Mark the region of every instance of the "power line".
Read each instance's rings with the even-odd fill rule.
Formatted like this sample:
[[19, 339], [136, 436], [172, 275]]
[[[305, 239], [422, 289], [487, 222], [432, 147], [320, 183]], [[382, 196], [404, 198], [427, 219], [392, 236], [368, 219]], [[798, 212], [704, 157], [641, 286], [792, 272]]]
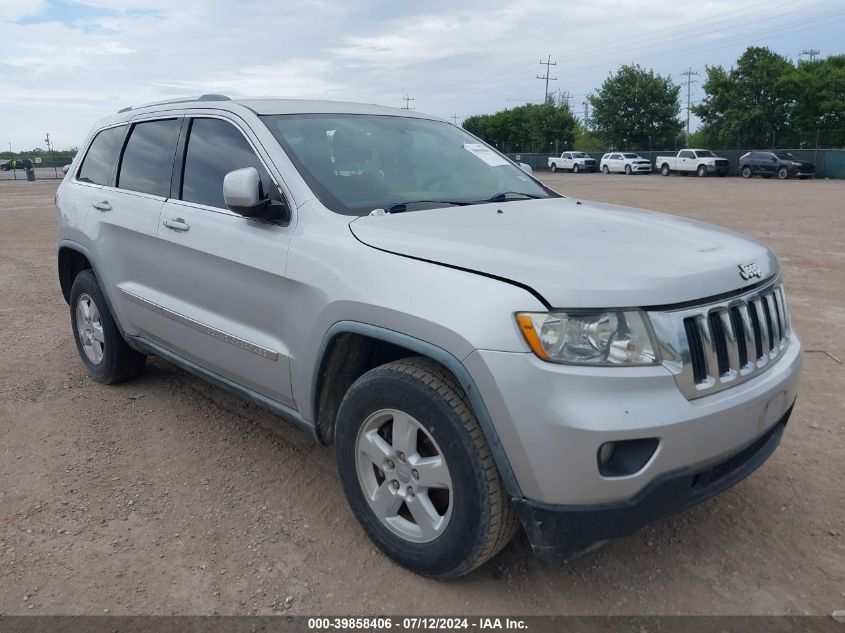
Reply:
[[415, 109], [415, 107], [411, 109], [410, 102], [414, 101], [414, 98], [409, 96], [407, 93], [402, 99], [405, 103], [406, 104], [400, 108], [406, 110]]
[[800, 56], [809, 56], [809, 61], [811, 62], [815, 61], [816, 57], [822, 52], [817, 49], [805, 49], [801, 52]]
[[681, 74], [687, 77], [687, 81], [681, 84], [687, 86], [687, 108], [686, 106], [687, 114], [686, 137], [686, 142], [688, 142], [690, 133], [690, 123], [691, 101], [691, 85], [698, 82], [692, 79], [693, 76], [699, 76], [698, 72], [694, 71], [690, 68]]
[[453, 121], [454, 125], [458, 126], [458, 121], [459, 117], [457, 114], [453, 114], [451, 117]]
[[539, 64], [547, 66], [546, 67], [545, 75], [537, 75], [537, 79], [545, 79], [545, 90], [544, 103], [548, 101], [549, 91], [549, 80], [557, 80], [557, 77], [550, 77], [550, 66], [556, 66], [556, 62], [550, 62], [550, 54], [546, 62], [540, 60]]
[[565, 104], [566, 109], [570, 109], [570, 101], [573, 96], [568, 90], [562, 92], [558, 90], [559, 94], [559, 100], [558, 100], [560, 104]]

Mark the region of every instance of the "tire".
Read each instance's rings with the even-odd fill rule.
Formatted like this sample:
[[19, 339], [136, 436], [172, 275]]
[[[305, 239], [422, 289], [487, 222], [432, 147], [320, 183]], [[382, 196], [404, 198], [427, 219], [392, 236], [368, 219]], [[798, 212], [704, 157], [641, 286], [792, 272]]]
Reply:
[[626, 165], [625, 168], [625, 174], [628, 175], [632, 175], [632, 169], [630, 165]]
[[708, 175], [707, 169], [705, 165], [701, 165], [697, 168], [697, 172], [696, 172], [698, 177], [707, 177]]
[[[372, 541], [391, 559], [418, 574], [439, 578], [451, 578], [466, 574], [494, 556], [511, 540], [518, 527], [515, 511], [503, 486], [495, 464], [480, 427], [458, 382], [440, 365], [420, 356], [384, 364], [359, 377], [346, 393], [339, 409], [336, 431], [336, 457], [343, 488], [352, 511]], [[439, 456], [447, 468], [438, 475], [448, 481], [448, 492], [440, 485], [427, 488], [419, 483], [435, 471], [418, 473], [412, 466]], [[402, 435], [413, 442], [392, 437], [397, 424], [415, 432]], [[430, 509], [420, 522], [408, 503]], [[384, 501], [383, 512], [374, 510], [379, 499]], [[429, 521], [434, 509], [437, 523]]]
[[789, 175], [789, 173], [788, 168], [784, 167], [780, 167], [777, 173], [777, 177], [782, 180], [787, 179], [788, 179]]
[[574, 174], [576, 174], [580, 172], [580, 168], [578, 164], [577, 163], [573, 165], [572, 172]]
[[669, 176], [671, 173], [671, 171], [668, 165], [669, 164], [663, 164], [661, 167], [661, 175], [664, 176]]
[[77, 349], [88, 372], [96, 381], [106, 384], [114, 384], [126, 381], [139, 375], [144, 367], [146, 356], [130, 348], [117, 328], [96, 278], [91, 270], [86, 270], [79, 273], [73, 283], [70, 294], [70, 310], [72, 329]]
[[741, 172], [742, 177], [746, 179], [750, 179], [751, 178], [753, 174], [752, 170], [750, 166], [747, 165], [742, 167]]
[[609, 175], [610, 171], [607, 165], [605, 165], [602, 167], [602, 171], [604, 175]]
[[551, 171], [552, 173], [556, 173], [557, 171], [557, 167], [555, 163], [552, 163], [551, 166]]

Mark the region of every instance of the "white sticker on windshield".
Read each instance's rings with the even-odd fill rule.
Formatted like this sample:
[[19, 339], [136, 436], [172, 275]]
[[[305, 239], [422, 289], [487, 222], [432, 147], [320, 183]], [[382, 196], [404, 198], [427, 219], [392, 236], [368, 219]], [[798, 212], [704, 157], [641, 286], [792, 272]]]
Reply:
[[491, 166], [500, 166], [509, 164], [506, 159], [482, 144], [476, 143], [465, 143], [463, 148], [473, 154], [482, 160], [487, 164]]

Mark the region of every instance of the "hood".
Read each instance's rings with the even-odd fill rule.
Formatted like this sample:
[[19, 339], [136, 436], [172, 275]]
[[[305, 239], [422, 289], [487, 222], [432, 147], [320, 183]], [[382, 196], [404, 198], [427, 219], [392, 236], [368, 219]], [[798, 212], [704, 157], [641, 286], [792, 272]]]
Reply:
[[[555, 198], [413, 211], [383, 216], [364, 216], [349, 224], [358, 241], [381, 250], [503, 278], [531, 288], [551, 306], [561, 308], [597, 308], [659, 306], [697, 300], [744, 288], [777, 273], [778, 260], [765, 245], [725, 229], [665, 214], [566, 198]], [[745, 280], [740, 274], [739, 266], [753, 263], [758, 266], [762, 277]]]

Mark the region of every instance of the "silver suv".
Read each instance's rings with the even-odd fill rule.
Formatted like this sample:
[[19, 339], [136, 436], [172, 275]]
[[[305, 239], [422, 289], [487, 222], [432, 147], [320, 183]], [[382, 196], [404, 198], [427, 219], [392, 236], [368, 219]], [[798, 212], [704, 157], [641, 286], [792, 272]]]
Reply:
[[468, 572], [501, 551], [521, 525], [538, 557], [561, 561], [708, 498], [739, 481], [763, 463], [778, 445], [795, 399], [802, 350], [791, 324], [777, 259], [764, 245], [729, 231], [672, 216], [566, 198], [458, 126], [412, 111], [322, 101], [244, 100], [210, 96], [127, 109], [97, 124], [58, 189], [59, 227], [58, 271], [80, 357], [94, 379], [110, 385], [137, 376], [151, 353], [249, 399], [300, 427], [322, 444], [335, 446], [339, 477], [353, 512], [373, 541], [395, 561], [423, 575], [451, 578]]

